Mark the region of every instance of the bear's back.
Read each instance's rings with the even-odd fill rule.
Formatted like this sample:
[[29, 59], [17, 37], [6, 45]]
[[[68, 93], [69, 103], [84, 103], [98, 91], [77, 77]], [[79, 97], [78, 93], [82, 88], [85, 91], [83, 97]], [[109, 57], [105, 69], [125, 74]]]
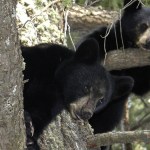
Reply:
[[64, 46], [53, 44], [41, 44], [31, 47], [26, 47], [22, 46], [21, 48], [23, 57], [25, 62], [26, 62], [26, 68], [24, 71], [24, 79], [31, 79], [35, 77], [39, 79], [39, 78], [42, 79], [50, 78], [51, 77], [52, 79], [57, 68], [63, 60], [70, 58], [72, 56], [73, 52]]

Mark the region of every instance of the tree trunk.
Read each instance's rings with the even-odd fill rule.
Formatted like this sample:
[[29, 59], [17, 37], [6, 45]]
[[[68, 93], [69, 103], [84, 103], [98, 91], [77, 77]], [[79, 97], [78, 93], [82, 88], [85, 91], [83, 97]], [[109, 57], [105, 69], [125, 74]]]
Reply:
[[25, 147], [25, 128], [23, 122], [23, 109], [22, 88], [22, 59], [20, 51], [18, 45], [18, 39], [16, 25], [16, 18], [15, 20], [16, 13], [15, 8], [16, 10], [16, 1], [12, 0], [7, 0], [9, 1], [0, 1], [0, 149], [3, 150], [23, 150]]

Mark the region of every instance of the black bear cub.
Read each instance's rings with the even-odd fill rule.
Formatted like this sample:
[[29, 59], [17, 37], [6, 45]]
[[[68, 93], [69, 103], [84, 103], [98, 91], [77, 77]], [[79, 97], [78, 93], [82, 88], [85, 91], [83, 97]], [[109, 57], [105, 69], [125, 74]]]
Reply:
[[[113, 25], [110, 30], [108, 30], [109, 26], [103, 26], [97, 29], [88, 35], [82, 40], [79, 42], [80, 43], [86, 39], [91, 38], [93, 38], [98, 41], [100, 49], [99, 53], [102, 61], [105, 57], [105, 52], [107, 52], [118, 49], [135, 48], [141, 48], [144, 50], [150, 50], [150, 8], [142, 6], [142, 4], [140, 0], [124, 0], [124, 7], [122, 10], [123, 12], [122, 17], [117, 20]], [[145, 66], [147, 67], [138, 67], [129, 69], [125, 69], [120, 71], [112, 71], [111, 73], [115, 75], [127, 75], [133, 77], [134, 81], [133, 93], [134, 93], [141, 96], [146, 93], [150, 90], [150, 66]]]
[[22, 54], [26, 63], [26, 67], [24, 71], [24, 80], [28, 80], [27, 81], [24, 86], [24, 107], [25, 111], [29, 113], [31, 117], [35, 131], [34, 134], [35, 141], [43, 129], [62, 109], [66, 108], [70, 112], [72, 117], [76, 119], [80, 119], [87, 120], [94, 117], [98, 115], [97, 112], [101, 113], [100, 114], [100, 119], [98, 122], [94, 122], [95, 126], [93, 124], [94, 129], [104, 132], [113, 128], [120, 121], [123, 110], [123, 105], [127, 97], [132, 89], [133, 83], [133, 79], [129, 77], [123, 76], [121, 77], [113, 76], [108, 72], [100, 65], [99, 46], [96, 40], [92, 39], [87, 39], [79, 46], [76, 52], [72, 51], [66, 47], [54, 44], [41, 44], [36, 46], [30, 47], [22, 47]]

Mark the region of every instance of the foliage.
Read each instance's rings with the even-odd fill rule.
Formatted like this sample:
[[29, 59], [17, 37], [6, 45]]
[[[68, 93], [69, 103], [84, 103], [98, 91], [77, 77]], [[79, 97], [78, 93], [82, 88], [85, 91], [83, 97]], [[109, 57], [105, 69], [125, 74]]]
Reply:
[[66, 7], [70, 7], [72, 4], [72, 0], [63, 0], [62, 2], [65, 8]]
[[100, 2], [100, 6], [101, 5], [106, 8], [112, 10], [116, 10], [120, 8], [121, 8], [122, 4], [122, 1], [118, 0], [103, 0]]
[[[62, 27], [62, 22], [63, 22], [62, 18], [63, 13], [62, 13], [64, 8], [62, 4], [58, 2], [55, 2], [51, 0], [40, 0], [30, 1], [24, 0], [26, 1], [20, 0], [17, 4], [17, 21], [18, 31], [21, 43], [21, 44], [26, 45], [34, 45], [40, 43], [50, 42], [53, 43], [61, 43], [65, 44], [64, 35], [64, 30]], [[59, 8], [55, 6], [57, 5], [61, 9], [57, 9]], [[60, 41], [58, 42], [58, 39], [60, 39]]]

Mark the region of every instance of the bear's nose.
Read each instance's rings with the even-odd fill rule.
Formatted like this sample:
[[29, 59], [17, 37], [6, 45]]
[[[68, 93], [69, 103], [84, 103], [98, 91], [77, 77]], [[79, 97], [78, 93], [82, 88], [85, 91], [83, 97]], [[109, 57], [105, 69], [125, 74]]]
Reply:
[[82, 116], [80, 117], [84, 120], [88, 120], [92, 117], [93, 113], [89, 110], [84, 110], [86, 111], [82, 111]]
[[150, 39], [149, 37], [146, 41], [145, 48], [149, 50], [150, 50]]

